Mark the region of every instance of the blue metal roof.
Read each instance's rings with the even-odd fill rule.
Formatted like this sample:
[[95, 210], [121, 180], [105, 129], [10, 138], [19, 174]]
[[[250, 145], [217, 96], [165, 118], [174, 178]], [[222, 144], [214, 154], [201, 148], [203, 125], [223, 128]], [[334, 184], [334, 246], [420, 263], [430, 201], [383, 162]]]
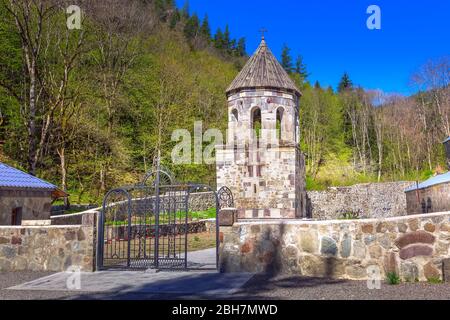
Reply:
[[413, 191], [415, 190], [422, 189], [433, 186], [438, 184], [450, 182], [450, 172], [446, 172], [448, 173], [438, 175], [418, 184], [418, 185], [415, 184], [406, 189], [405, 192]]
[[0, 163], [0, 187], [22, 188], [45, 189], [53, 190], [58, 188], [56, 186], [38, 178], [19, 170], [2, 163]]

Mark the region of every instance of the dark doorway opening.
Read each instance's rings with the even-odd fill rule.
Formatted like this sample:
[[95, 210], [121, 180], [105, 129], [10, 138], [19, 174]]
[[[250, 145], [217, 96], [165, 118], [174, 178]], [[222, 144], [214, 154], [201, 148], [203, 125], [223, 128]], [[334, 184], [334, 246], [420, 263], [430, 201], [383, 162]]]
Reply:
[[23, 208], [19, 207], [12, 210], [11, 221], [11, 225], [21, 225], [22, 221], [22, 209]]

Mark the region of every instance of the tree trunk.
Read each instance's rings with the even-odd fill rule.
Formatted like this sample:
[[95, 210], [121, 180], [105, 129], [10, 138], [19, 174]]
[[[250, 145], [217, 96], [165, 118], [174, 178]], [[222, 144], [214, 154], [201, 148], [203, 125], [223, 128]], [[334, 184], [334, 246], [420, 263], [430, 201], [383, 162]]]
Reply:
[[[61, 179], [61, 187], [63, 191], [67, 193], [67, 167], [65, 153], [65, 147], [63, 146], [58, 150], [58, 154], [60, 158]], [[68, 197], [64, 197], [64, 205], [67, 210], [70, 206], [70, 202]]]
[[31, 175], [35, 175], [36, 167], [36, 149], [37, 145], [36, 136], [36, 77], [36, 68], [34, 59], [27, 54], [27, 59], [31, 59], [31, 65], [29, 68], [30, 81], [29, 96], [29, 106], [28, 129], [28, 170]]

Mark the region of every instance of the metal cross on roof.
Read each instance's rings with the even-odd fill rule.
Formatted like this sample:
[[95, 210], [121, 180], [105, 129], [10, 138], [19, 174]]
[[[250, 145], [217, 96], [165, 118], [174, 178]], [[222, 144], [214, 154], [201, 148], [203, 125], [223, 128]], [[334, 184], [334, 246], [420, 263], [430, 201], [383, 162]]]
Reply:
[[266, 39], [265, 38], [264, 34], [267, 32], [268, 32], [268, 30], [264, 28], [261, 28], [259, 31], [261, 34], [262, 39]]

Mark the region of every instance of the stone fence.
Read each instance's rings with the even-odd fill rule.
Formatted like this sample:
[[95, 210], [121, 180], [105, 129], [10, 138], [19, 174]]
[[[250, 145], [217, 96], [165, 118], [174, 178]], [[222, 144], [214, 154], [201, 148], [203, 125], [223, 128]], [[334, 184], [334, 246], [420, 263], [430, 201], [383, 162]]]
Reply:
[[70, 266], [80, 267], [82, 271], [94, 271], [95, 234], [93, 226], [58, 226], [36, 227], [10, 226], [6, 227], [0, 226], [0, 271], [18, 271], [22, 270], [35, 271], [66, 271]]
[[35, 271], [65, 271], [71, 266], [81, 268], [81, 271], [95, 271], [96, 229], [97, 213], [94, 209], [83, 213], [52, 217], [52, 226], [0, 226], [0, 271], [18, 271], [22, 270]]
[[236, 223], [231, 227], [221, 227], [221, 252], [220, 256], [222, 272], [277, 272], [307, 276], [328, 277], [347, 279], [368, 279], [372, 267], [379, 271], [383, 280], [388, 272], [395, 272], [407, 281], [438, 279], [442, 277], [442, 260], [450, 258], [450, 212], [380, 219], [343, 221], [253, 221]]
[[403, 216], [407, 214], [405, 189], [413, 184], [413, 182], [392, 182], [390, 183], [379, 183], [359, 184], [347, 187], [335, 187], [329, 188], [325, 191], [307, 191], [308, 203], [307, 207], [309, 216], [318, 220], [331, 220], [341, 218], [344, 213], [353, 213], [359, 215], [360, 218], [383, 218], [399, 216]]
[[51, 208], [51, 216], [57, 216], [67, 214], [68, 209], [69, 210], [74, 210], [77, 212], [82, 212], [94, 209], [97, 207], [94, 205], [87, 205], [71, 204], [68, 208], [64, 205], [53, 205]]
[[189, 201], [188, 206], [189, 210], [193, 212], [204, 211], [216, 207], [216, 200], [215, 196], [213, 192], [200, 192], [196, 193], [191, 193], [188, 200]]
[[51, 221], [51, 225], [60, 225], [64, 226], [71, 225], [92, 225], [93, 223], [94, 216], [97, 216], [101, 210], [101, 208], [96, 208], [98, 209], [94, 209], [83, 212], [56, 216], [52, 216], [50, 219]]
[[[0, 271], [18, 271], [22, 270], [37, 271], [66, 271], [70, 266], [80, 267], [82, 271], [95, 271], [95, 257], [97, 226], [97, 217], [103, 208], [98, 208], [79, 213], [55, 216], [51, 217], [51, 226], [0, 226]], [[214, 194], [209, 192], [192, 194], [189, 205], [191, 211], [203, 211], [215, 206]], [[208, 219], [191, 222], [187, 225], [188, 233], [211, 232], [215, 229], [215, 219]], [[116, 235], [127, 233], [125, 227], [107, 227], [107, 232], [112, 232]], [[171, 227], [160, 224], [160, 231], [163, 236], [173, 231]], [[176, 227], [176, 232], [184, 232], [185, 224], [181, 224]], [[137, 232], [137, 228], [132, 226], [132, 232]], [[133, 199], [133, 203], [140, 200]]]
[[[199, 192], [190, 194], [188, 205], [188, 209], [192, 212], [205, 211], [216, 206], [214, 193], [210, 192]], [[86, 213], [99, 213], [103, 208], [91, 208], [88, 210], [83, 212], [70, 214], [52, 216], [51, 219], [52, 225], [74, 225], [83, 224], [82, 220]], [[149, 200], [149, 198], [143, 199], [137, 198], [133, 198], [131, 204], [132, 202], [132, 209], [135, 213], [148, 212], [152, 204]], [[121, 219], [125, 221], [127, 218], [127, 213], [123, 210]], [[126, 203], [122, 201], [114, 204], [114, 205]], [[161, 198], [163, 202], [165, 198], [163, 194]]]
[[[214, 219], [207, 219], [203, 220], [193, 221], [187, 223], [187, 225], [183, 223], [174, 224], [160, 224], [158, 232], [161, 237], [172, 235], [182, 235], [186, 232], [189, 234], [194, 234], [206, 232], [215, 232], [216, 220]], [[105, 239], [128, 240], [128, 224], [123, 226], [105, 226]], [[147, 225], [133, 224], [130, 229], [131, 239], [138, 237], [138, 234], [144, 234], [149, 237], [155, 237], [156, 231], [156, 225]]]

